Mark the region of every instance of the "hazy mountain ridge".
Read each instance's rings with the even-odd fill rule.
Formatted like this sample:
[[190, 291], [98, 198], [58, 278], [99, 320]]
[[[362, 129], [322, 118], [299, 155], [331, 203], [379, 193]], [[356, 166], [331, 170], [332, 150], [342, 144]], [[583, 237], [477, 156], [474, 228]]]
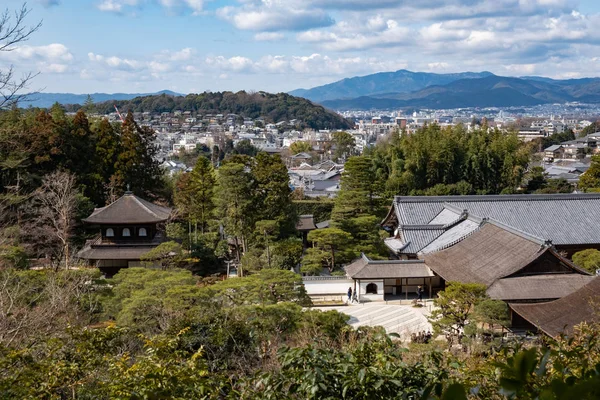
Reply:
[[370, 75], [343, 79], [339, 81], [309, 89], [299, 89], [288, 92], [293, 95], [304, 97], [312, 101], [321, 102], [327, 100], [348, 99], [363, 96], [369, 96], [391, 92], [400, 93], [406, 93], [420, 90], [426, 87], [436, 85], [444, 85], [462, 79], [472, 79], [481, 78], [494, 75], [488, 71], [478, 72], [469, 72], [449, 74], [441, 74], [418, 72], [413, 72], [405, 70], [399, 70], [394, 72], [382, 72]]
[[[22, 107], [36, 107], [45, 108], [50, 107], [55, 103], [66, 105], [69, 104], [82, 104], [86, 101], [88, 94], [60, 93], [47, 93], [42, 92], [31, 94], [27, 100], [21, 104]], [[173, 96], [181, 96], [183, 95], [169, 90], [163, 90], [158, 92], [152, 93], [89, 93], [95, 103], [99, 103], [109, 101], [126, 100], [130, 100], [137, 97], [165, 94]]]
[[365, 95], [350, 99], [340, 99], [321, 101], [324, 106], [334, 109], [376, 109], [412, 107], [431, 108], [494, 107], [527, 106], [548, 103], [562, 103], [578, 101], [584, 103], [600, 103], [600, 78], [590, 78], [563, 80], [555, 80], [550, 78], [536, 77], [519, 78], [490, 75], [479, 78], [461, 79], [442, 85], [432, 85], [410, 93], [395, 91], [393, 87], [388, 87], [387, 93]]

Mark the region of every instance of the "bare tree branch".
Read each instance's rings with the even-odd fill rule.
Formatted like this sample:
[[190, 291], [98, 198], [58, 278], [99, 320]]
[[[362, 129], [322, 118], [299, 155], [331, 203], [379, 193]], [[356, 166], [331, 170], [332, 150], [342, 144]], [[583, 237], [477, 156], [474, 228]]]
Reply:
[[[0, 52], [9, 52], [15, 50], [17, 45], [26, 41], [41, 27], [42, 21], [32, 26], [28, 26], [25, 21], [30, 11], [25, 2], [20, 9], [11, 13], [7, 8], [0, 16]], [[0, 109], [10, 108], [19, 102], [25, 100], [28, 95], [22, 93], [28, 86], [32, 79], [36, 77], [39, 73], [25, 73], [19, 78], [15, 76], [14, 66], [12, 65], [6, 70], [0, 70]]]

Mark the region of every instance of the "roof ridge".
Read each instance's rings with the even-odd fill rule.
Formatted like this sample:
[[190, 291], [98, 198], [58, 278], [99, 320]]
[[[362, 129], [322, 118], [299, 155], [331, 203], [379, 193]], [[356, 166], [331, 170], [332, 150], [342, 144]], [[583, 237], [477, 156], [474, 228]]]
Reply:
[[135, 195], [133, 194], [131, 194], [131, 195], [138, 204], [139, 204], [152, 215], [157, 218], [161, 218], [158, 215], [147, 206], [146, 206], [142, 200]]
[[394, 196], [394, 203], [398, 203], [402, 202], [409, 203], [417, 202], [428, 203], [451, 202], [475, 202], [498, 201], [547, 201], [560, 199], [561, 200], [577, 200], [596, 199], [600, 198], [600, 193], [570, 193], [564, 194], [509, 194], [487, 195], [468, 195], [446, 196]]
[[489, 223], [520, 237], [543, 246], [548, 246], [552, 244], [551, 240], [547, 239], [543, 239], [525, 232], [506, 224], [500, 222], [494, 219], [490, 218], [483, 218], [481, 225], [483, 226], [484, 224]]

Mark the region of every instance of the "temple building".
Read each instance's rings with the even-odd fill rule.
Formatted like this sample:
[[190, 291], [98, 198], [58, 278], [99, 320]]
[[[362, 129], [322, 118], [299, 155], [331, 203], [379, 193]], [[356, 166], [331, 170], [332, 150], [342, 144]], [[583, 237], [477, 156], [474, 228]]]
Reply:
[[391, 235], [385, 242], [393, 257], [403, 259], [417, 259], [422, 255], [448, 246], [478, 229], [482, 221], [488, 219], [529, 235], [551, 241], [557, 251], [564, 252], [569, 258], [575, 252], [589, 248], [600, 249], [600, 225], [591, 221], [600, 221], [600, 194], [560, 194], [449, 196], [396, 196], [388, 214], [381, 224]]
[[163, 224], [168, 220], [171, 214], [172, 209], [151, 203], [136, 196], [130, 192], [126, 192], [123, 196], [107, 206], [95, 209], [91, 215], [82, 221], [91, 227], [98, 230], [98, 235], [94, 239], [87, 241], [82, 250], [77, 254], [78, 258], [87, 260], [91, 265], [95, 265], [106, 275], [111, 276], [123, 268], [140, 266], [140, 257], [166, 240]]
[[600, 322], [599, 306], [600, 286], [600, 277], [595, 277], [594, 279], [576, 291], [560, 299], [550, 302], [530, 304], [511, 304], [509, 305], [513, 313], [513, 327], [530, 330], [534, 332], [538, 331], [553, 337], [563, 334], [569, 335], [573, 333], [573, 328], [583, 322], [592, 323], [596, 323]]

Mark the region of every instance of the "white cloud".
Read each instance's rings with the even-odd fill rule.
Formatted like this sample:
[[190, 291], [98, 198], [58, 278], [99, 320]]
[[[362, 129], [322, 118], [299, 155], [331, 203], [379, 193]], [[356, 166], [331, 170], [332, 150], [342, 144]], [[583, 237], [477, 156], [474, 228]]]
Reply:
[[155, 3], [163, 7], [168, 10], [177, 11], [186, 9], [192, 11], [192, 15], [198, 15], [202, 13], [204, 8], [204, 0], [103, 0], [97, 4], [97, 8], [101, 11], [117, 13], [121, 14], [136, 7], [138, 8], [143, 6], [147, 3]]
[[10, 58], [12, 57], [23, 60], [34, 59], [44, 59], [51, 60], [72, 61], [73, 56], [65, 45], [57, 43], [47, 45], [41, 46], [31, 46], [25, 45], [15, 48], [13, 51], [4, 53], [6, 55]]
[[317, 9], [305, 9], [301, 7], [287, 7], [279, 1], [270, 1], [266, 0], [259, 6], [251, 4], [247, 4], [242, 7], [224, 7], [217, 10], [217, 16], [232, 23], [237, 28], [242, 30], [261, 31], [298, 31], [317, 27], [330, 26], [335, 22], [325, 11]]
[[52, 63], [48, 64], [44, 63], [41, 66], [41, 72], [46, 73], [64, 73], [68, 71], [70, 65], [57, 63]]
[[277, 32], [261, 32], [254, 35], [254, 39], [257, 41], [275, 41], [283, 39], [285, 37], [283, 33]]

